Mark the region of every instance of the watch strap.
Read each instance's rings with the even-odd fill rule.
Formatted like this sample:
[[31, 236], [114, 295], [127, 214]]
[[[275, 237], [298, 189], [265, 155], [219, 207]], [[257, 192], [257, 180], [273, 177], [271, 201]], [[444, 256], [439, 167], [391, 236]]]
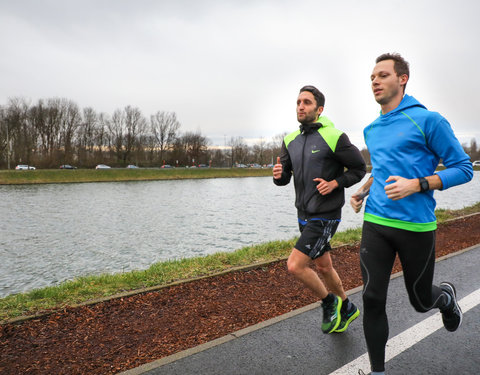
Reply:
[[421, 177], [419, 178], [420, 188], [420, 192], [425, 192], [429, 190], [429, 185], [428, 181], [425, 177]]

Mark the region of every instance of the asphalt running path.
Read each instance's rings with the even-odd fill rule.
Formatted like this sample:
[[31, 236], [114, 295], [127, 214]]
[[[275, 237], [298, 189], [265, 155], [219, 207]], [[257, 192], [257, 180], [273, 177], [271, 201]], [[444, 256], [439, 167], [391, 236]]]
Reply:
[[[439, 311], [433, 315], [396, 336], [388, 340], [385, 355], [387, 363], [394, 358], [406, 350], [411, 348], [416, 344], [443, 327], [442, 317]], [[364, 372], [368, 374], [370, 366], [367, 352], [361, 356], [330, 374], [331, 375], [337, 375], [354, 374], [360, 369], [365, 369]], [[464, 314], [474, 307], [480, 305], [480, 289], [479, 289], [460, 300], [459, 304]]]

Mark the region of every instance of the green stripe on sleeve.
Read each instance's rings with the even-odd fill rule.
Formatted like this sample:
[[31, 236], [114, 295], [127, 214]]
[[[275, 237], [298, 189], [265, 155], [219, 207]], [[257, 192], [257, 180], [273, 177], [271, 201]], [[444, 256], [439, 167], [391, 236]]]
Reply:
[[426, 143], [426, 137], [424, 133], [418, 124], [409, 116], [404, 112], [402, 111], [401, 113], [405, 116], [416, 126], [423, 136], [425, 140]]

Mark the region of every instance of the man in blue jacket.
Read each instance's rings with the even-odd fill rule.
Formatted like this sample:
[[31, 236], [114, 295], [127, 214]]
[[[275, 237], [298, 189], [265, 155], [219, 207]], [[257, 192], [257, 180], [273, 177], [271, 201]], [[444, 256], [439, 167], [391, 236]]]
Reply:
[[[438, 113], [429, 111], [413, 97], [405, 94], [405, 88], [409, 78], [409, 64], [398, 54], [383, 54], [377, 58], [371, 77], [372, 88], [375, 99], [381, 106], [380, 116], [364, 130], [365, 142], [371, 155], [372, 173], [366, 184], [351, 198], [350, 203], [356, 212], [360, 211], [364, 197], [368, 195], [365, 208], [360, 257], [364, 289], [363, 293], [364, 309], [364, 330], [373, 374], [385, 374], [385, 346], [388, 339], [388, 323], [385, 309], [389, 279], [397, 252], [402, 265], [410, 302], [418, 312], [426, 312], [433, 308], [440, 308], [445, 328], [449, 331], [455, 331], [462, 323], [462, 312], [457, 302], [455, 288], [451, 282], [443, 282], [438, 286], [432, 285], [435, 259], [435, 232], [437, 225], [434, 211], [436, 203], [433, 196], [433, 190], [441, 190], [470, 181], [473, 176], [473, 169], [468, 156], [456, 138], [448, 121]], [[435, 172], [441, 158], [446, 169]]]
[[[343, 289], [341, 281], [332, 264], [329, 252], [331, 248], [329, 242], [336, 230], [341, 218], [341, 210], [344, 203], [344, 188], [359, 182], [366, 173], [366, 165], [359, 151], [349, 140], [347, 135], [334, 127], [332, 122], [326, 117], [321, 115], [324, 109], [325, 97], [315, 86], [306, 86], [301, 89], [297, 99], [297, 119], [301, 124], [299, 129], [284, 138], [280, 155], [273, 169], [274, 184], [281, 186], [289, 184], [293, 173], [296, 196], [295, 204], [297, 208], [299, 226], [301, 235], [290, 255], [287, 264], [288, 270], [299, 280], [322, 300], [323, 312], [322, 332], [327, 333], [345, 331], [349, 325], [360, 313], [357, 307], [349, 301]], [[326, 287], [317, 274], [310, 266], [313, 259], [325, 282]]]

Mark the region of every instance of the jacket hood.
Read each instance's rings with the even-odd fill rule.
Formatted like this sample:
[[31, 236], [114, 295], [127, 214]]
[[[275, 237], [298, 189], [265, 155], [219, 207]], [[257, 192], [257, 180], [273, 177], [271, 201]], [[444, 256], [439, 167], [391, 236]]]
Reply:
[[406, 95], [404, 95], [404, 96], [398, 107], [391, 111], [385, 114], [381, 114], [381, 117], [388, 116], [392, 114], [396, 114], [401, 112], [409, 108], [418, 107], [424, 109], [428, 109], [412, 96]]
[[334, 126], [333, 122], [327, 117], [325, 116], [321, 116], [317, 119], [316, 123], [320, 123], [322, 126], [323, 127], [334, 127]]

